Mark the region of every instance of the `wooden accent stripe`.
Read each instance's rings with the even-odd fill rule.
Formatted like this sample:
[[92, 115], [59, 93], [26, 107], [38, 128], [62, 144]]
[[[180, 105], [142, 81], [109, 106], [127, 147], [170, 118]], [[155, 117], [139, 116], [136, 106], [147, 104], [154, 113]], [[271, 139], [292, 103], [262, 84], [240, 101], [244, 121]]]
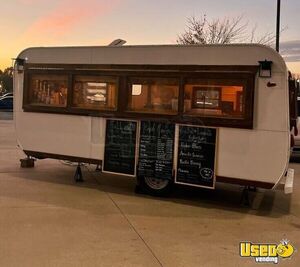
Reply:
[[259, 65], [196, 65], [171, 65], [165, 64], [161, 65], [151, 64], [144, 65], [146, 64], [54, 64], [32, 63], [28, 63], [24, 65], [25, 70], [51, 70], [55, 71], [68, 70], [74, 71], [75, 70], [90, 70], [88, 71], [97, 70], [126, 71], [155, 71], [153, 70], [162, 71], [171, 71], [169, 72], [178, 71], [184, 71], [193, 72], [197, 71], [222, 72], [235, 72], [242, 73], [240, 72], [250, 73], [254, 73], [254, 74], [258, 71]]
[[24, 150], [24, 153], [28, 156], [30, 156], [39, 159], [44, 159], [49, 158], [61, 160], [68, 160], [74, 162], [87, 163], [94, 164], [99, 165], [97, 164], [102, 164], [102, 161], [97, 159], [93, 159], [80, 157], [72, 156], [57, 154], [43, 152], [39, 152], [35, 151]]
[[[86, 158], [64, 155], [50, 153], [40, 152], [34, 151], [24, 150], [24, 153], [28, 156], [30, 156], [39, 159], [44, 159], [49, 158], [61, 160], [67, 160], [75, 162], [87, 163], [99, 165], [102, 164], [102, 160]], [[260, 181], [254, 181], [237, 178], [234, 178], [219, 176], [216, 177], [216, 182], [220, 182], [224, 183], [235, 184], [246, 186], [253, 186], [261, 188], [269, 189], [273, 188], [275, 184], [273, 183], [264, 182]]]
[[247, 180], [238, 178], [234, 178], [219, 176], [216, 177], [216, 182], [228, 183], [232, 184], [236, 184], [246, 186], [253, 186], [261, 188], [270, 189], [272, 189], [273, 188], [275, 184], [274, 183], [262, 182], [263, 181]]

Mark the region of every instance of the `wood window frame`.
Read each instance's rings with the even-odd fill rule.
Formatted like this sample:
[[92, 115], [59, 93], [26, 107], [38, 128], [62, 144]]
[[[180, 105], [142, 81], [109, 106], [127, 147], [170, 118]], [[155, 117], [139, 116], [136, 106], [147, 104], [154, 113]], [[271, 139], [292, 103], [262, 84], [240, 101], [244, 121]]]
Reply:
[[[23, 104], [22, 106], [24, 111], [39, 112], [49, 112], [54, 111], [57, 113], [65, 113], [65, 111], [69, 109], [68, 105], [70, 96], [70, 77], [71, 73], [67, 71], [61, 71], [56, 69], [50, 72], [40, 69], [38, 69], [34, 71], [28, 71], [28, 72], [24, 74], [24, 81], [23, 100]], [[31, 95], [30, 80], [31, 75], [48, 75], [46, 74], [65, 76], [67, 77], [67, 103], [66, 107], [50, 106], [52, 105], [46, 106], [36, 104], [32, 104], [30, 100]]]
[[[240, 128], [249, 129], [253, 129], [253, 114], [254, 104], [255, 82], [259, 66], [210, 66], [188, 65], [108, 65], [42, 64], [25, 64], [24, 69], [24, 77], [23, 108], [24, 112], [31, 112], [61, 114], [127, 119], [147, 119], [157, 121], [168, 121], [174, 123], [201, 125], [220, 127]], [[206, 80], [204, 79], [233, 80], [243, 79], [245, 83], [245, 93], [244, 97], [245, 113], [244, 118], [217, 117], [199, 116], [184, 114], [184, 85], [191, 80]], [[152, 78], [179, 79], [178, 113], [175, 115], [151, 113], [127, 112], [128, 90], [128, 84], [131, 78], [141, 78], [150, 79]], [[117, 91], [117, 108], [115, 111], [107, 110], [91, 110], [72, 107], [73, 91], [73, 79], [75, 75], [90, 76], [109, 76], [118, 78]], [[65, 74], [69, 76], [67, 107], [65, 108], [39, 106], [35, 105], [30, 105], [29, 96], [30, 74]]]
[[[132, 85], [136, 83], [139, 84], [144, 84], [141, 82], [147, 80], [147, 85], [151, 85], [150, 86], [149, 90], [153, 84], [157, 83], [157, 81], [166, 81], [166, 85], [171, 85], [172, 83], [168, 84], [168, 82], [172, 80], [172, 82], [178, 82], [173, 86], [178, 86], [178, 98], [176, 99], [179, 99], [180, 84], [180, 80], [178, 77], [174, 76], [169, 76], [167, 77], [159, 73], [157, 77], [155, 74], [148, 75], [142, 74], [138, 76], [127, 76], [126, 81], [126, 90], [127, 94], [126, 109], [122, 111], [128, 113], [133, 113], [133, 117], [134, 116], [136, 116], [134, 114], [140, 114], [141, 118], [143, 115], [150, 116], [152, 115], [157, 116], [178, 116], [178, 112], [179, 108], [177, 102], [177, 110], [175, 114], [170, 114], [154, 112], [153, 113], [149, 112], [137, 111], [132, 111], [128, 109], [128, 105], [131, 100], [132, 96], [131, 89], [132, 91]], [[151, 102], [151, 93], [147, 95], [149, 98], [147, 99], [148, 103]]]
[[[110, 75], [95, 73], [90, 72], [86, 74], [80, 73], [75, 73], [73, 72], [71, 81], [71, 85], [70, 89], [72, 96], [72, 97], [69, 102], [70, 109], [74, 112], [81, 112], [85, 113], [86, 112], [91, 113], [98, 112], [102, 112], [106, 113], [115, 112], [118, 110], [118, 106], [119, 98], [118, 100], [119, 84], [119, 78], [118, 76]], [[74, 99], [73, 97], [74, 89], [74, 85], [76, 80], [76, 76], [89, 77], [95, 77], [97, 76], [101, 78], [108, 78], [116, 81], [116, 99], [115, 108], [111, 109], [106, 108], [108, 109], [102, 108], [104, 109], [90, 108], [92, 109], [81, 107], [75, 107], [73, 103]]]
[[[240, 106], [242, 102], [243, 106], [245, 102], [244, 99], [243, 92], [239, 91], [238, 91], [236, 95], [236, 105], [238, 108], [238, 112], [242, 112], [242, 108], [241, 110]], [[241, 96], [243, 100], [241, 101]]]
[[244, 90], [243, 98], [244, 112], [244, 116], [241, 118], [236, 117], [212, 116], [197, 114], [187, 114], [183, 113], [182, 120], [186, 123], [192, 123], [192, 121], [196, 119], [201, 124], [211, 126], [219, 126], [237, 128], [253, 129], [253, 118], [254, 104], [255, 82], [257, 72], [254, 70], [247, 72], [218, 72], [200, 73], [197, 75], [192, 75], [185, 79], [185, 84], [203, 84], [206, 80], [207, 84], [215, 82], [215, 86], [221, 85], [226, 86], [226, 85], [231, 86], [243, 86]]
[[[59, 66], [39, 65], [44, 67], [38, 68], [34, 67], [32, 70], [29, 66], [27, 72], [25, 68], [24, 80], [23, 103], [23, 110], [26, 112], [51, 113], [58, 114], [67, 114], [78, 115], [95, 116], [97, 117], [102, 115], [106, 117], [112, 117], [118, 109], [118, 103], [120, 100], [118, 96], [119, 86], [119, 77], [117, 76], [92, 70], [91, 71], [87, 70], [67, 69], [63, 68], [59, 69]], [[108, 77], [112, 77], [116, 79], [116, 92], [117, 96], [115, 109], [104, 109], [102, 110], [77, 107], [73, 107], [73, 87], [75, 79], [75, 76], [93, 76]], [[32, 105], [30, 102], [30, 79], [31, 75], [64, 75], [68, 76], [67, 106], [65, 107], [46, 106], [38, 105]]]

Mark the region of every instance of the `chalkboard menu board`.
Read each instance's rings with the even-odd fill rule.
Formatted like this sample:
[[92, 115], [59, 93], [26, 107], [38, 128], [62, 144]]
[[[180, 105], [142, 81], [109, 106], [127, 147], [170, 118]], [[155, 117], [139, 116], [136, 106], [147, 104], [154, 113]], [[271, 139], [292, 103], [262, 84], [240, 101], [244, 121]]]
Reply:
[[131, 175], [135, 175], [136, 146], [136, 142], [137, 122], [132, 121], [112, 120], [107, 120], [106, 125], [106, 130], [105, 147], [103, 169], [104, 171], [124, 174]]
[[215, 176], [215, 158], [217, 129], [213, 128], [200, 127], [186, 126], [179, 126], [178, 151], [177, 171], [176, 180], [177, 183], [182, 183], [197, 186], [214, 188]]
[[173, 165], [174, 135], [175, 136], [175, 124], [164, 123], [149, 121], [142, 121], [141, 124], [140, 136], [139, 151], [138, 174], [140, 176], [146, 176], [164, 179], [172, 179]]

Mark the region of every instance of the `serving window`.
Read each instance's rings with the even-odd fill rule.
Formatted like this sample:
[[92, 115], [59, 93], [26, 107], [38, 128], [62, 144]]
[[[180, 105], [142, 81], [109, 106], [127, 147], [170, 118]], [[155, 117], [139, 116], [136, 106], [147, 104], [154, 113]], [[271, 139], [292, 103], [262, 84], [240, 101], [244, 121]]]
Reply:
[[246, 83], [242, 80], [221, 80], [205, 79], [195, 81], [191, 80], [184, 85], [184, 114], [202, 117], [213, 117], [236, 118], [243, 118], [245, 115], [245, 94]]
[[45, 75], [46, 74], [34, 74], [30, 76], [29, 85], [29, 104], [34, 106], [65, 107], [67, 106], [68, 82], [68, 75], [49, 74]]
[[173, 115], [177, 114], [178, 110], [179, 81], [178, 79], [166, 78], [135, 78], [130, 80], [128, 84], [128, 96], [127, 111], [133, 112], [144, 113], [165, 114], [169, 115]]
[[253, 128], [254, 89], [257, 66], [208, 66], [202, 71], [202, 66], [138, 66], [132, 65], [124, 67], [120, 66], [91, 66], [91, 70], [86, 66], [69, 65], [47, 66], [38, 64], [31, 66], [25, 65], [23, 111], [93, 116], [114, 117], [141, 120], [145, 118], [158, 120], [171, 119], [174, 123], [191, 124], [198, 124], [217, 127]]
[[72, 107], [85, 109], [100, 110], [116, 110], [117, 106], [117, 78], [110, 77], [92, 76], [75, 76], [73, 80], [73, 92]]

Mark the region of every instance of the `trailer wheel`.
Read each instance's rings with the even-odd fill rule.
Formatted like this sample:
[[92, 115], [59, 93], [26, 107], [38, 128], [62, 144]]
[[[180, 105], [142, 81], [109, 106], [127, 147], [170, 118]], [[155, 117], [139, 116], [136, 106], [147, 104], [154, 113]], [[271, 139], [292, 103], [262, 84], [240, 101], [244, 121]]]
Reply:
[[172, 186], [173, 182], [171, 180], [155, 178], [154, 177], [142, 176], [143, 177], [138, 177], [138, 183], [141, 188], [147, 193], [151, 195], [158, 196], [164, 196], [168, 195], [171, 191]]

